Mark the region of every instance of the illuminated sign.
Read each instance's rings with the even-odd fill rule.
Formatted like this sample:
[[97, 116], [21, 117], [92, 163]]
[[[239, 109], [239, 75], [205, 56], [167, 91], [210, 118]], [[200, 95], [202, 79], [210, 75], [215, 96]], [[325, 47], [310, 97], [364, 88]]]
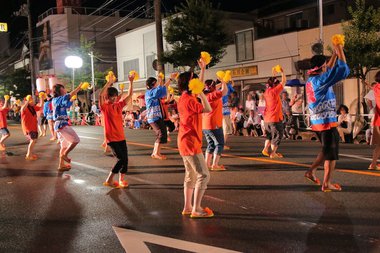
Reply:
[[258, 70], [257, 65], [253, 66], [243, 67], [235, 68], [231, 69], [232, 78], [233, 77], [240, 77], [245, 76], [258, 75]]
[[8, 30], [8, 28], [7, 23], [0, 23], [0, 32], [7, 32]]

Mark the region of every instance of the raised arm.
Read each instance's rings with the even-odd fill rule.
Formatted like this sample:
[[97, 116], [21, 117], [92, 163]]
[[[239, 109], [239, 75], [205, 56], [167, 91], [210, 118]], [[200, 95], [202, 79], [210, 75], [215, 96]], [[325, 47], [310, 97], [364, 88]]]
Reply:
[[281, 81], [281, 85], [284, 87], [286, 83], [286, 76], [284, 72], [283, 68], [281, 68], [281, 74], [282, 80]]
[[343, 50], [343, 46], [341, 45], [334, 45], [334, 48], [336, 52], [338, 59], [339, 59], [345, 63], [346, 63], [346, 58]]
[[201, 82], [204, 82], [204, 76], [206, 65], [206, 64], [202, 58], [199, 60], [198, 61], [198, 65], [200, 68], [201, 69], [199, 78]]
[[5, 97], [5, 99], [3, 107], [1, 109], [3, 110], [7, 108], [9, 108], [9, 97]]
[[222, 80], [221, 83], [221, 88], [222, 96], [224, 96], [228, 94], [228, 89], [227, 84], [226, 82]]
[[208, 113], [212, 111], [211, 105], [209, 103], [206, 96], [202, 91], [198, 96], [201, 100], [201, 102], [204, 108], [203, 111], [203, 113]]
[[70, 97], [74, 96], [75, 95], [80, 91], [82, 85], [82, 81], [74, 90], [70, 92]]
[[133, 92], [133, 83], [135, 76], [135, 74], [128, 76], [129, 82], [128, 92], [123, 94], [122, 93], [122, 97], [121, 95], [119, 102], [120, 101], [126, 100], [124, 101], [127, 102], [131, 99]]
[[327, 67], [332, 68], [335, 64], [337, 57], [336, 51], [334, 50], [332, 55], [328, 63], [327, 62]]

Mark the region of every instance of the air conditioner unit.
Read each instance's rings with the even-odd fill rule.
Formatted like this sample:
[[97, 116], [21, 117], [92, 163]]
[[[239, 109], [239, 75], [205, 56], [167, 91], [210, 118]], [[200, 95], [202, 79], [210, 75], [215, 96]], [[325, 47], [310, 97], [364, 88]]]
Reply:
[[308, 28], [309, 26], [309, 21], [304, 19], [299, 19], [297, 20], [296, 21], [296, 28]]

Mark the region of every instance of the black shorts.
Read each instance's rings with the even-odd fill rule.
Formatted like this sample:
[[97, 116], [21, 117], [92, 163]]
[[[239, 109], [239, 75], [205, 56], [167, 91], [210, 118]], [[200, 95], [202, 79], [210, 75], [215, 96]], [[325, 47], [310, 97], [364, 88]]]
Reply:
[[167, 128], [169, 132], [173, 132], [175, 130], [175, 126], [173, 122], [169, 120], [166, 120], [164, 121]]
[[38, 124], [41, 125], [47, 125], [48, 123], [48, 122], [47, 118], [43, 116], [44, 117], [39, 117], [38, 120]]
[[154, 142], [158, 143], [163, 144], [167, 143], [167, 131], [166, 126], [163, 119], [160, 118], [160, 119], [152, 123], [150, 123], [151, 127], [152, 127], [156, 134], [156, 141]]
[[322, 145], [322, 152], [324, 156], [325, 160], [339, 160], [339, 134], [336, 128], [337, 127], [335, 127], [328, 130], [320, 131], [316, 131], [318, 138]]
[[264, 124], [266, 132], [266, 139], [271, 141], [271, 144], [278, 146], [279, 146], [280, 143], [283, 136], [284, 128], [283, 123], [281, 122], [278, 122], [274, 123], [266, 123]]

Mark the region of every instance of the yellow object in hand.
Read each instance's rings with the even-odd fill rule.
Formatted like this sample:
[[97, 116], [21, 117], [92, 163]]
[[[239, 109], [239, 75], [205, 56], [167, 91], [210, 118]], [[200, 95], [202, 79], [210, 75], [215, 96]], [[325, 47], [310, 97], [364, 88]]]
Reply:
[[122, 82], [119, 86], [120, 89], [123, 90], [125, 86]]
[[345, 42], [345, 36], [341, 34], [336, 34], [332, 37], [332, 41], [333, 45], [340, 45], [344, 46]]
[[43, 92], [40, 92], [39, 94], [39, 98], [44, 99], [46, 96], [47, 95]]
[[26, 97], [26, 101], [30, 101], [32, 98], [32, 96], [31, 95], [27, 95]]
[[77, 95], [73, 95], [70, 100], [76, 100], [77, 99]]
[[279, 65], [277, 65], [272, 68], [272, 72], [281, 73], [281, 68], [283, 68]]
[[210, 63], [212, 58], [208, 52], [202, 51], [201, 54], [201, 60], [202, 58], [206, 65], [208, 65]]
[[218, 78], [218, 79], [222, 80], [224, 78], [225, 74], [225, 72], [223, 71], [218, 71], [217, 70], [216, 75]]
[[224, 78], [223, 76], [223, 81], [226, 83], [230, 82], [232, 77], [231, 75], [231, 71], [229, 70], [228, 69], [225, 73]]
[[163, 80], [165, 76], [164, 75], [161, 71], [159, 74], [159, 78]]
[[202, 91], [203, 93], [204, 87], [204, 83], [199, 80], [201, 79], [196, 78], [191, 80], [190, 79], [189, 85], [189, 89], [192, 93], [193, 94], [197, 95], [201, 93]]
[[169, 86], [168, 88], [168, 92], [171, 94], [174, 94], [174, 90], [173, 87]]
[[109, 71], [106, 77], [106, 80], [107, 82], [111, 80], [110, 79], [114, 81], [116, 81], [116, 77], [113, 72], [114, 71]]
[[83, 90], [87, 90], [89, 88], [90, 84], [87, 82], [83, 82], [81, 86], [82, 91]]
[[4, 99], [7, 100], [9, 100], [10, 96], [8, 95], [4, 95]]
[[134, 73], [135, 77], [134, 75], [134, 81], [139, 79], [139, 75], [138, 74], [135, 70], [131, 70], [129, 73], [129, 76], [132, 76]]
[[20, 105], [21, 102], [20, 99], [17, 99], [16, 102], [17, 105]]

